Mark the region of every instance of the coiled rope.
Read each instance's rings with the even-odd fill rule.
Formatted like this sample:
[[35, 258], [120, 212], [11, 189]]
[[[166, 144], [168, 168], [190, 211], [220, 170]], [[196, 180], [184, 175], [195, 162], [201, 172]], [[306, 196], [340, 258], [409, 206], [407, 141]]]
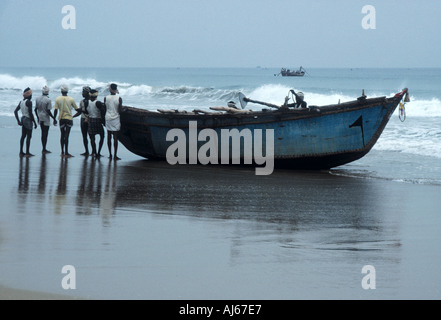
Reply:
[[402, 121], [400, 122], [404, 122], [406, 118], [405, 103], [401, 102], [400, 101], [399, 114], [399, 119]]

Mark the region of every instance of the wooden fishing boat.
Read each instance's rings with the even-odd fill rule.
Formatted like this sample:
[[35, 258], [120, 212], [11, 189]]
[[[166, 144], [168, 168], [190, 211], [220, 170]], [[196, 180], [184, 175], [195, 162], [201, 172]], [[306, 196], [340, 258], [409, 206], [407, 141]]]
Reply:
[[284, 77], [292, 77], [294, 76], [301, 77], [305, 75], [306, 70], [305, 70], [301, 67], [297, 70], [292, 70], [284, 68], [282, 68], [279, 74], [283, 76]]
[[[240, 93], [239, 98], [242, 108], [237, 108], [233, 106], [212, 108], [208, 111], [196, 109], [191, 112], [174, 110], [165, 110], [151, 111], [127, 106], [121, 114], [121, 126], [119, 140], [126, 148], [135, 154], [148, 159], [167, 160], [169, 148], [176, 141], [166, 137], [172, 129], [182, 130], [188, 139], [189, 144], [187, 148], [186, 159], [191, 163], [192, 152], [202, 152], [200, 148], [204, 147], [206, 152], [208, 142], [207, 135], [200, 136], [201, 132], [217, 133], [219, 138], [224, 132], [251, 132], [251, 138], [255, 141], [259, 138], [263, 140], [261, 147], [268, 152], [273, 147], [274, 168], [305, 169], [328, 169], [352, 162], [366, 155], [376, 143], [397, 106], [408, 101], [408, 89], [406, 88], [394, 96], [367, 98], [364, 94], [354, 101], [320, 106], [311, 106], [301, 109], [290, 108], [285, 99], [285, 104], [280, 106], [250, 99]], [[240, 164], [245, 164], [249, 151], [242, 142], [240, 149]], [[221, 138], [210, 142], [212, 147], [214, 142], [218, 151], [219, 163], [226, 164], [225, 157], [221, 163]], [[268, 107], [258, 111], [244, 109], [248, 103], [260, 104]], [[264, 137], [273, 132], [273, 139], [271, 147]], [[239, 162], [233, 160], [230, 148], [229, 159], [231, 164]], [[190, 142], [192, 131], [197, 140]]]

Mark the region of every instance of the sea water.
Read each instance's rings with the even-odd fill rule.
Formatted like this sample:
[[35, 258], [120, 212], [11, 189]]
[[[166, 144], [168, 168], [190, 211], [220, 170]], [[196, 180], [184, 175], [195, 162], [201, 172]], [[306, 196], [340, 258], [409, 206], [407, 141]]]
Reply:
[[[58, 96], [61, 85], [66, 84], [70, 90], [69, 94], [79, 103], [83, 86], [89, 86], [99, 91], [98, 101], [108, 94], [108, 86], [112, 81], [118, 84], [119, 91], [125, 105], [151, 110], [170, 109], [191, 111], [195, 109], [204, 109], [208, 111], [210, 107], [227, 106], [228, 101], [233, 101], [239, 106], [239, 92], [251, 99], [281, 105], [291, 89], [302, 91], [308, 104], [319, 106], [354, 100], [364, 92], [368, 97], [391, 96], [408, 87], [411, 101], [405, 105], [405, 119], [399, 116], [399, 108], [397, 108], [380, 138], [367, 158], [339, 168], [335, 173], [349, 175], [369, 176], [420, 183], [441, 184], [441, 77], [441, 68], [364, 69], [356, 68], [337, 69], [327, 68], [319, 69], [310, 67], [304, 77], [281, 77], [279, 68], [77, 68], [12, 68], [2, 67], [0, 71], [0, 114], [2, 126], [16, 126], [13, 112], [21, 97], [23, 89], [30, 86], [34, 91], [34, 98], [41, 94], [41, 89], [45, 84], [51, 88], [50, 96], [53, 100]], [[253, 110], [262, 110], [262, 105], [249, 103], [245, 108]], [[390, 158], [391, 163], [385, 163], [385, 158]]]

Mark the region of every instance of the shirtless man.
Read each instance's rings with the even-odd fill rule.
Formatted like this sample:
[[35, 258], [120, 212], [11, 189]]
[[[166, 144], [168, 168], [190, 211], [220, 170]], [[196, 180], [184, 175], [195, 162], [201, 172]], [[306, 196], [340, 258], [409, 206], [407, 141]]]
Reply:
[[88, 140], [88, 116], [86, 112], [85, 112], [89, 99], [89, 93], [91, 89], [87, 86], [84, 86], [82, 91], [82, 95], [83, 99], [80, 103], [80, 108], [82, 112], [81, 116], [81, 120], [80, 123], [83, 141], [84, 149], [85, 147], [85, 152], [80, 155], [87, 156], [89, 155]]
[[57, 125], [57, 121], [55, 117], [51, 112], [52, 104], [51, 99], [48, 97], [50, 89], [46, 85], [42, 89], [42, 95], [36, 98], [36, 102], [35, 113], [37, 117], [37, 121], [40, 125], [41, 130], [42, 154], [52, 153], [46, 148], [47, 142], [48, 134], [51, 123], [50, 118], [52, 118], [55, 126]]
[[[15, 117], [19, 126], [22, 126], [22, 133], [20, 141], [20, 157], [30, 157], [34, 155], [30, 153], [30, 142], [32, 137], [33, 125], [37, 128], [37, 124], [34, 117], [32, 107], [32, 91], [29, 87], [24, 90], [23, 95], [23, 100], [20, 101], [16, 108], [14, 112]], [[23, 152], [23, 147], [25, 138], [26, 140], [26, 153]], [[20, 109], [22, 113], [21, 121], [18, 115]]]

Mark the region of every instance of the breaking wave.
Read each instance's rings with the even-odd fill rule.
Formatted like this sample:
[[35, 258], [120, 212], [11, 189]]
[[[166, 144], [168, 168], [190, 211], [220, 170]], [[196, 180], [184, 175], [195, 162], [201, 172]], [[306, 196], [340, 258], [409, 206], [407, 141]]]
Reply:
[[[187, 109], [225, 105], [230, 101], [235, 101], [239, 106], [239, 91], [251, 99], [279, 105], [283, 104], [285, 97], [292, 88], [282, 84], [268, 84], [246, 89], [237, 87], [225, 88], [200, 87], [183, 85], [179, 86], [167, 86], [157, 87], [145, 84], [118, 83], [119, 91], [124, 100], [125, 104], [148, 109], [162, 108], [179, 109]], [[2, 95], [0, 99], [0, 115], [11, 115], [22, 90], [27, 87], [31, 87], [34, 91], [34, 95], [40, 94], [40, 88], [46, 85], [50, 87], [52, 96], [56, 95], [63, 84], [69, 87], [70, 95], [77, 100], [81, 99], [82, 87], [86, 85], [98, 90], [100, 97], [108, 94], [108, 87], [111, 82], [104, 82], [91, 78], [72, 77], [49, 80], [42, 76], [29, 76], [17, 77], [7, 74], [0, 74], [0, 91]], [[411, 96], [411, 102], [406, 104], [406, 117], [441, 117], [441, 100], [435, 97], [431, 99], [422, 99]], [[304, 91], [305, 99], [309, 105], [319, 106], [355, 100], [358, 96], [352, 96], [341, 92], [321, 93]], [[249, 103], [246, 109], [258, 110], [262, 109], [262, 105]], [[378, 93], [377, 96], [391, 96], [396, 93]], [[395, 113], [398, 114], [398, 107]]]

